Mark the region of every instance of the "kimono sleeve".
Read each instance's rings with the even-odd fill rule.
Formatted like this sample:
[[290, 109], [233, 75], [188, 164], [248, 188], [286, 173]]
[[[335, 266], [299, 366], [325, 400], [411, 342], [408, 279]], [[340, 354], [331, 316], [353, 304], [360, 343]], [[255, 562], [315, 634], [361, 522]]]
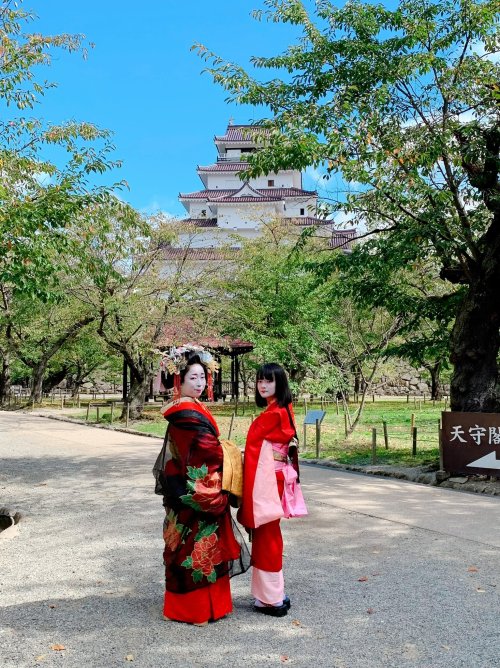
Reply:
[[278, 413], [273, 411], [263, 413], [254, 420], [248, 433], [244, 454], [243, 500], [237, 516], [240, 523], [247, 528], [255, 528], [256, 524], [254, 514], [253, 494], [254, 490], [256, 473], [263, 443], [268, 437], [280, 424], [280, 417]]
[[186, 463], [186, 493], [179, 497], [182, 503], [196, 510], [213, 515], [220, 515], [226, 510], [229, 500], [228, 494], [222, 491], [222, 470], [223, 454], [222, 447], [217, 437], [209, 433], [197, 432], [194, 437]]

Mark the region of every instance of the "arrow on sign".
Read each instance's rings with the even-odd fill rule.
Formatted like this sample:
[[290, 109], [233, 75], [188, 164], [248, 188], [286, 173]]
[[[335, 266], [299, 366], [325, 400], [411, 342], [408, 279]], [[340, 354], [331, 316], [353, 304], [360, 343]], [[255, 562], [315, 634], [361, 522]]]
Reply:
[[497, 459], [495, 451], [493, 451], [484, 456], [477, 460], [472, 462], [467, 465], [469, 467], [485, 468], [494, 469], [500, 469], [500, 460]]

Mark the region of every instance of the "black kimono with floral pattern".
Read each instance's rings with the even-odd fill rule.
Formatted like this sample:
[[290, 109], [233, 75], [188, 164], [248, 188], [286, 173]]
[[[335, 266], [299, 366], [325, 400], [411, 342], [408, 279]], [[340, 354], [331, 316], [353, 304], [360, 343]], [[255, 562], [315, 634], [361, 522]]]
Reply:
[[163, 533], [165, 543], [164, 558], [166, 591], [184, 593], [209, 585], [225, 574], [235, 575], [244, 571], [248, 567], [246, 546], [242, 547], [243, 541], [231, 518], [228, 494], [221, 489], [222, 477], [223, 452], [219, 440], [218, 427], [209, 411], [195, 399], [183, 398], [167, 405], [163, 413], [169, 424], [163, 448], [154, 467], [154, 473], [157, 481], [156, 492], [163, 495], [166, 514]]

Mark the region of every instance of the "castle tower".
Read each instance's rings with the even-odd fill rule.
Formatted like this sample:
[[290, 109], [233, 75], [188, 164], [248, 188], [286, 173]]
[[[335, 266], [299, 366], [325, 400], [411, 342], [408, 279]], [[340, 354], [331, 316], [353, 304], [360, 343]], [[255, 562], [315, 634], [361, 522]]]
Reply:
[[[298, 170], [283, 170], [247, 180], [241, 180], [239, 175], [249, 167], [248, 156], [259, 149], [259, 140], [265, 139], [265, 128], [249, 125], [234, 125], [230, 122], [224, 135], [213, 137], [217, 152], [216, 163], [196, 168], [203, 186], [199, 191], [179, 194], [179, 199], [189, 214], [185, 222], [199, 229], [191, 251], [193, 259], [212, 260], [216, 248], [223, 244], [237, 246], [236, 236], [243, 238], [254, 238], [259, 235], [262, 224], [267, 220], [281, 218], [299, 229], [313, 225], [318, 226], [318, 234], [325, 237], [326, 243], [333, 247], [342, 246], [348, 249], [348, 242], [355, 236], [355, 230], [335, 230], [333, 221], [319, 218], [317, 214], [318, 192], [302, 189], [302, 173]], [[170, 249], [170, 253], [173, 259], [176, 255], [175, 249]]]

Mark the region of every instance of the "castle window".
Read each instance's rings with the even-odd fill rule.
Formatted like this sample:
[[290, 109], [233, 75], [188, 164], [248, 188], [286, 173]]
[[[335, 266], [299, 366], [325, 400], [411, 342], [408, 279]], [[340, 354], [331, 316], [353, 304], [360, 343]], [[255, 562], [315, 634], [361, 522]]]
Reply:
[[305, 215], [305, 210], [306, 209], [302, 208], [300, 210], [300, 215], [303, 216]]
[[270, 179], [269, 181], [268, 179], [267, 185], [268, 183], [268, 187], [273, 187], [275, 182], [273, 181], [275, 180]]

